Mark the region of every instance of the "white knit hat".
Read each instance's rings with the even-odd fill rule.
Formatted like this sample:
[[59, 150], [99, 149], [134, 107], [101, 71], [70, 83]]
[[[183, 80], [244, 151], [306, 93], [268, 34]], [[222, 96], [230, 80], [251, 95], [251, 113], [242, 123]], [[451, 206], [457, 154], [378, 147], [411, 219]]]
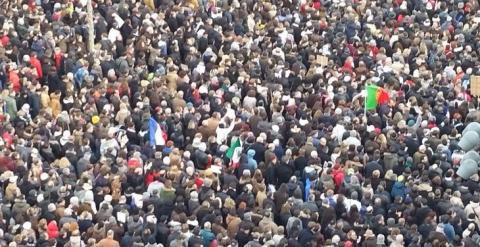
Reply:
[[56, 208], [55, 204], [51, 203], [48, 205], [48, 211], [51, 212], [55, 211], [56, 209]]

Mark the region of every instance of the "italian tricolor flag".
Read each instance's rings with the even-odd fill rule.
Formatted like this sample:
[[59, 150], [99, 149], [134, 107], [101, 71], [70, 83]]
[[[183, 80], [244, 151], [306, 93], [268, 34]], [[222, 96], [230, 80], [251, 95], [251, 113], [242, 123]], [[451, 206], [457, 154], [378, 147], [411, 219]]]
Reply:
[[390, 98], [388, 92], [383, 88], [373, 85], [369, 84], [371, 85], [367, 85], [367, 95], [365, 101], [365, 106], [367, 110], [376, 109], [377, 105], [382, 104], [384, 104], [388, 102]]

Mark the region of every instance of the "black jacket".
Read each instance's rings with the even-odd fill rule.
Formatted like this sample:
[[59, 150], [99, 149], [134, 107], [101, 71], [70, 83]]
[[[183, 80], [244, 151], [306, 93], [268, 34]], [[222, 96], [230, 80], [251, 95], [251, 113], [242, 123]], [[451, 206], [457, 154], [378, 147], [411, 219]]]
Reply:
[[283, 183], [288, 183], [291, 177], [294, 173], [294, 167], [293, 167], [289, 164], [287, 164], [283, 162], [280, 163], [280, 164], [275, 167], [275, 175], [277, 178], [277, 184], [278, 186], [282, 184]]
[[301, 245], [302, 246], [312, 246], [311, 242], [313, 239], [313, 232], [309, 229], [303, 229], [300, 233], [298, 237], [298, 241]]
[[196, 168], [199, 169], [203, 170], [207, 168], [208, 160], [208, 155], [204, 152], [198, 149], [194, 151], [194, 158], [192, 159]]
[[256, 163], [259, 163], [266, 160], [264, 160], [266, 148], [264, 144], [257, 142], [256, 142], [250, 146], [250, 149], [256, 150], [255, 151], [254, 159], [258, 162]]
[[242, 231], [239, 231], [236, 236], [235, 239], [237, 240], [238, 244], [238, 246], [244, 246], [249, 242], [251, 238], [250, 235], [249, 235]]

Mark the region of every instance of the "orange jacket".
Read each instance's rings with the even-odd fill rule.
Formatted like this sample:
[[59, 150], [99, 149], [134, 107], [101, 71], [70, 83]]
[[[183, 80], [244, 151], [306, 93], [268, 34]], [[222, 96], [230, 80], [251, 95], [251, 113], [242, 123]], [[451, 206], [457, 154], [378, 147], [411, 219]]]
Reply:
[[12, 70], [8, 74], [8, 78], [14, 92], [19, 93], [21, 89], [22, 86], [20, 80], [18, 73]]

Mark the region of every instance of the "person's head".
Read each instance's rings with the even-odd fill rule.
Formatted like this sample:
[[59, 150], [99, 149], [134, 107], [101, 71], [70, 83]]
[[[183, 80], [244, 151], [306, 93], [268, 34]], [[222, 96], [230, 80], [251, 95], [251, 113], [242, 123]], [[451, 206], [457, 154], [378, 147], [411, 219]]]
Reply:
[[113, 239], [114, 237], [114, 231], [110, 229], [110, 230], [107, 231], [107, 237]]
[[211, 228], [211, 223], [207, 221], [207, 222], [204, 223], [204, 229], [210, 230]]
[[384, 217], [383, 215], [377, 215], [376, 214], [375, 219], [378, 224], [382, 224], [383, 225], [385, 224]]

